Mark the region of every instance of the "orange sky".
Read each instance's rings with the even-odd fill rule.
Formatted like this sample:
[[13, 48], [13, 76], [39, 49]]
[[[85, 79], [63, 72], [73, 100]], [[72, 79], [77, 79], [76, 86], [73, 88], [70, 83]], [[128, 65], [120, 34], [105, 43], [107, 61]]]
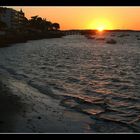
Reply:
[[140, 6], [138, 7], [93, 7], [95, 6], [87, 7], [86, 6], [82, 7], [56, 7], [47, 6], [41, 7], [26, 7], [19, 6], [17, 7], [9, 7], [14, 9], [19, 10], [21, 7], [25, 13], [25, 15], [28, 19], [29, 18], [34, 15], [38, 15], [51, 21], [60, 23], [61, 29], [95, 29], [99, 28], [110, 29], [127, 29], [140, 30]]

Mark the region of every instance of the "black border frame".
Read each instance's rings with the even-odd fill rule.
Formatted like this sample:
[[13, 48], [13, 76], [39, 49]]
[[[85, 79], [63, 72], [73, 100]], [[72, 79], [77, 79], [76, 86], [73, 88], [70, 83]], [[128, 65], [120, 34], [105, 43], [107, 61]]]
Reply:
[[0, 0], [0, 6], [140, 6], [140, 1], [138, 0]]

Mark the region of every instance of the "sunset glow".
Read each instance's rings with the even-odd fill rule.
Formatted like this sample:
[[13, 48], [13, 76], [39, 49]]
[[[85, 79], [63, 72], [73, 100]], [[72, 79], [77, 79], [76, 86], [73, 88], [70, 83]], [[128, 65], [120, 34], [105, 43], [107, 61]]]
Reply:
[[39, 7], [25, 7], [20, 6], [16, 7], [10, 7], [18, 10], [22, 8], [25, 13], [26, 17], [29, 18], [34, 15], [38, 15], [42, 17], [47, 19], [47, 20], [56, 22], [60, 23], [61, 27], [62, 30], [69, 29], [96, 29], [102, 31], [100, 30], [109, 29], [109, 30], [116, 29], [125, 29], [140, 30], [140, 6], [138, 7], [108, 7], [102, 6], [104, 7], [98, 7], [94, 6], [88, 7], [84, 6], [84, 7], [58, 7], [45, 6]]
[[103, 28], [105, 27], [101, 26], [96, 29], [101, 32], [105, 29]]
[[102, 31], [106, 29], [111, 30], [113, 29], [113, 27], [111, 23], [106, 19], [96, 19], [94, 20], [93, 20], [91, 24], [90, 24], [88, 28], [91, 29], [97, 29], [98, 31]]

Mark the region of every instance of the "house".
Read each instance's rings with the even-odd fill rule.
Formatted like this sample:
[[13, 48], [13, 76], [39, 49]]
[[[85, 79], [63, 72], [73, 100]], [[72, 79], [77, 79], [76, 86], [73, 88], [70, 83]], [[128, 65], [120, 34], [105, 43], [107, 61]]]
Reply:
[[24, 22], [25, 18], [25, 15], [23, 11], [22, 12], [22, 8], [20, 11], [17, 11], [11, 8], [8, 8], [0, 7], [0, 20], [6, 24], [7, 26], [7, 28], [11, 29], [15, 29], [21, 27], [23, 22]]

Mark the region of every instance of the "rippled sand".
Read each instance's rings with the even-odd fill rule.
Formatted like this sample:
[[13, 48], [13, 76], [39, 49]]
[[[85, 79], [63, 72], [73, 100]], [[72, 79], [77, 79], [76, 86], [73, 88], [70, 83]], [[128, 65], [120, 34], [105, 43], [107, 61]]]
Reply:
[[[103, 36], [105, 40], [92, 39], [88, 39], [84, 36], [78, 35], [68, 36], [58, 39], [47, 39], [36, 41], [30, 41], [26, 43], [13, 45], [13, 47], [5, 48], [0, 48], [0, 73], [9, 73], [9, 76], [18, 80], [23, 81], [28, 85], [36, 89], [41, 93], [48, 95], [60, 101], [60, 105], [77, 112], [84, 113], [91, 117], [94, 122], [90, 127], [94, 132], [140, 132], [140, 84], [139, 86], [140, 78], [140, 41], [138, 38], [140, 34], [139, 32], [130, 32], [129, 35], [122, 36], [123, 33], [109, 33], [95, 36], [98, 38]], [[105, 41], [110, 38], [116, 39], [117, 43], [115, 44], [107, 44]]]

